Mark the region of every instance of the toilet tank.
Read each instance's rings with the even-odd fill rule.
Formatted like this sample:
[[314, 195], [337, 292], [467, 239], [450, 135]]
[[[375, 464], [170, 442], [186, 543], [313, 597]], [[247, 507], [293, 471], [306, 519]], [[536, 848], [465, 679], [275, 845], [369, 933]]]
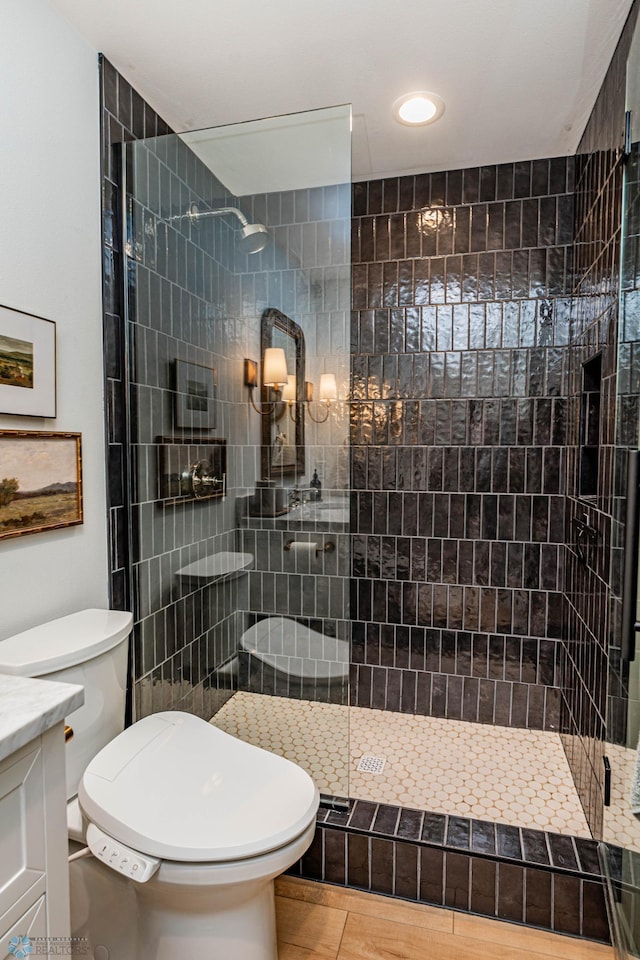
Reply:
[[124, 728], [128, 649], [128, 639], [132, 625], [132, 614], [124, 611], [88, 609], [37, 626], [0, 642], [0, 673], [78, 684], [84, 686], [84, 704], [65, 719], [75, 734], [66, 747], [67, 798], [75, 797], [83, 771], [96, 754]]

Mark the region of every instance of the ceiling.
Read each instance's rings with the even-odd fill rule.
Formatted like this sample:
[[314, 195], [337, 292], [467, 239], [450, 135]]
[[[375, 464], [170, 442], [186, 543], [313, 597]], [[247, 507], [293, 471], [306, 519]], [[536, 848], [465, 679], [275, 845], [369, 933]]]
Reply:
[[[353, 104], [352, 180], [357, 180], [569, 154], [575, 151], [633, 0], [314, 0], [69, 0], [49, 0], [116, 67], [175, 130], [182, 131], [347, 103]], [[447, 105], [443, 117], [433, 125], [409, 129], [393, 120], [391, 107], [400, 94], [416, 90], [435, 91]]]

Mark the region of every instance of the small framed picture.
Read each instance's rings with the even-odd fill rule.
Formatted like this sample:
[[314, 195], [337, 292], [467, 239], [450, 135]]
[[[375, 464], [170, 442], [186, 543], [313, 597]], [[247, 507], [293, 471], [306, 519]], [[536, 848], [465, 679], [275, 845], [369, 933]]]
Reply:
[[28, 432], [0, 430], [0, 539], [25, 535], [83, 523], [82, 487], [81, 433]]
[[180, 360], [176, 360], [176, 383], [175, 424], [177, 428], [198, 429], [216, 429], [216, 411], [215, 407], [216, 391], [216, 369]]
[[55, 322], [0, 305], [0, 413], [5, 414], [52, 418], [56, 417], [56, 369]]

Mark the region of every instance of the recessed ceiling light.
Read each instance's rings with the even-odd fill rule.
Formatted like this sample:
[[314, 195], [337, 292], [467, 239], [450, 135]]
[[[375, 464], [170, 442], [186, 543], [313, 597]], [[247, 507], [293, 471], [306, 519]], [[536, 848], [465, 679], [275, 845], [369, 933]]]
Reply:
[[432, 93], [417, 91], [398, 98], [393, 105], [393, 115], [398, 122], [413, 126], [424, 125], [434, 122], [444, 113], [445, 105], [441, 98]]

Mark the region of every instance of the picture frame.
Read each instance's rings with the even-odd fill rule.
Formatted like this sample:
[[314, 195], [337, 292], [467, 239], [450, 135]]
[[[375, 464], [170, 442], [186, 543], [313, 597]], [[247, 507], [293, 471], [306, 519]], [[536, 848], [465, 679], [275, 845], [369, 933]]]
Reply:
[[67, 527], [83, 523], [81, 433], [73, 433], [0, 430], [0, 540]]
[[175, 363], [176, 367], [175, 424], [177, 428], [212, 430], [216, 428], [216, 398], [217, 388], [215, 368], [176, 359]]
[[0, 304], [0, 414], [50, 418], [56, 418], [56, 322]]

